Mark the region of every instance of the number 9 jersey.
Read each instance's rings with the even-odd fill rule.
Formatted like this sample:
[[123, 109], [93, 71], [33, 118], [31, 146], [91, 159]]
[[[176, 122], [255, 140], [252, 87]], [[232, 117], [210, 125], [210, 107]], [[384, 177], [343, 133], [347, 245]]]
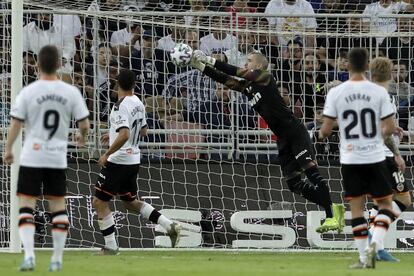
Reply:
[[81, 93], [77, 88], [62, 81], [58, 80], [51, 81], [45, 80], [38, 80], [23, 88], [16, 98], [16, 101], [10, 112], [10, 116], [25, 123], [24, 143], [21, 155], [20, 165], [28, 167], [39, 168], [65, 169], [67, 166], [67, 149], [69, 129], [72, 118], [78, 121], [85, 119], [90, 115]]
[[147, 127], [145, 108], [142, 102], [137, 96], [133, 95], [134, 96], [126, 96], [120, 99], [112, 108], [110, 116], [110, 125], [109, 142], [111, 146], [115, 140], [119, 131], [123, 128], [128, 128], [130, 131], [129, 139], [125, 143], [119, 150], [109, 156], [108, 161], [117, 164], [127, 165], [140, 164], [140, 155], [139, 142], [141, 129]]
[[381, 130], [381, 121], [393, 115], [395, 111], [391, 103], [388, 92], [382, 87], [367, 80], [361, 81], [347, 81], [338, 86], [331, 89], [327, 96], [323, 114], [326, 117], [337, 119], [340, 132], [340, 162], [343, 164], [371, 164], [380, 162], [385, 160], [384, 143]]

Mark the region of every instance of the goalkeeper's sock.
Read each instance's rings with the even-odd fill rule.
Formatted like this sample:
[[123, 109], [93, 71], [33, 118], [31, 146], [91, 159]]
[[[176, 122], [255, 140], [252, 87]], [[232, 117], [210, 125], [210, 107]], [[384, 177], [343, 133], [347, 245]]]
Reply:
[[366, 253], [365, 250], [367, 248], [368, 244], [368, 227], [367, 222], [364, 217], [359, 217], [357, 218], [353, 218], [351, 224], [352, 222], [352, 227], [355, 243], [357, 247], [359, 254], [359, 256], [361, 263], [366, 263], [367, 259]]
[[52, 222], [53, 226], [52, 230], [53, 244], [53, 254], [50, 262], [57, 262], [62, 263], [63, 256], [63, 252], [65, 245], [69, 226], [69, 222], [66, 210], [61, 210], [63, 211], [56, 212], [52, 214]]
[[325, 211], [327, 218], [333, 218], [332, 202], [330, 196], [329, 190], [325, 179], [321, 176], [319, 170], [316, 165], [311, 167], [304, 171], [308, 179], [313, 185], [305, 184], [302, 193], [305, 198], [323, 207]]
[[19, 235], [23, 245], [25, 260], [29, 258], [35, 258], [34, 249], [34, 236], [35, 232], [34, 215], [33, 217], [34, 210], [31, 208], [26, 207], [22, 207], [19, 211], [20, 215], [19, 216]]
[[141, 214], [144, 218], [149, 220], [154, 223], [159, 224], [167, 231], [171, 231], [171, 227], [172, 221], [170, 220], [160, 213], [153, 207], [149, 204], [145, 202], [142, 202], [142, 206], [140, 212]]
[[98, 220], [98, 222], [100, 229], [105, 241], [105, 247], [109, 249], [116, 250], [118, 249], [117, 240], [116, 242], [115, 233], [115, 222], [113, 217], [112, 212], [111, 213], [107, 215], [107, 216], [100, 220]]
[[372, 243], [376, 243], [376, 250], [380, 250], [384, 249], [384, 239], [387, 232], [390, 224], [394, 221], [396, 217], [392, 211], [387, 209], [381, 209], [376, 217], [374, 223], [374, 229], [372, 239]]

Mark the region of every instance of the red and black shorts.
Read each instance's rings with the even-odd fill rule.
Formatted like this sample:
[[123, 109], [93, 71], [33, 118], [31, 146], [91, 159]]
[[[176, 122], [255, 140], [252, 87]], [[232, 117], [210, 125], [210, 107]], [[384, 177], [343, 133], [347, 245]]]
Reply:
[[44, 196], [63, 197], [66, 195], [66, 169], [40, 168], [36, 168], [30, 167], [20, 166], [19, 171], [17, 187], [17, 195], [37, 197], [43, 194]]
[[105, 201], [110, 201], [113, 196], [119, 195], [121, 200], [128, 201], [132, 201], [136, 199], [137, 195], [137, 179], [139, 168], [139, 164], [127, 165], [118, 164], [107, 162], [107, 166], [100, 171], [99, 177], [95, 186], [95, 196], [99, 199]]

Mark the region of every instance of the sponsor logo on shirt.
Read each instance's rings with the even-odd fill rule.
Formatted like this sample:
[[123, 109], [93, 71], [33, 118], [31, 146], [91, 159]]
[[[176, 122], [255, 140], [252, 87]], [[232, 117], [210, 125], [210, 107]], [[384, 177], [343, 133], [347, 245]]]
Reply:
[[37, 143], [34, 143], [33, 146], [33, 150], [37, 151], [41, 149], [41, 145]]
[[126, 153], [129, 154], [133, 154], [133, 149], [132, 148], [128, 148], [127, 150], [126, 148]]

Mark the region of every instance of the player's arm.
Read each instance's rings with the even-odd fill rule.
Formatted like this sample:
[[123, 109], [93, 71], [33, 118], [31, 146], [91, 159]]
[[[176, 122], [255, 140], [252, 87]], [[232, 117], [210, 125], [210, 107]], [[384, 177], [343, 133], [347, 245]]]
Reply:
[[12, 148], [15, 141], [20, 133], [21, 130], [23, 125], [23, 121], [20, 120], [12, 117], [10, 126], [8, 132], [4, 160], [6, 164], [11, 164], [13, 163], [13, 159]]
[[240, 68], [221, 61], [217, 60], [213, 57], [207, 56], [202, 52], [196, 50], [193, 55], [193, 59], [195, 59], [205, 64], [209, 65], [222, 72], [230, 76], [234, 76], [245, 79], [245, 80], [258, 83], [260, 82], [267, 83], [270, 79], [270, 73], [265, 70], [249, 70], [246, 68]]
[[109, 157], [112, 154], [119, 150], [128, 140], [130, 135], [130, 131], [129, 128], [125, 127], [121, 127], [123, 128], [118, 129], [118, 134], [116, 138], [112, 144], [109, 148], [104, 154], [105, 155]]
[[140, 131], [140, 136], [143, 137], [147, 136], [148, 131], [148, 127], [147, 125], [143, 127], [142, 127]]
[[79, 146], [84, 146], [87, 139], [87, 137], [90, 127], [90, 122], [88, 118], [83, 118], [85, 119], [82, 119], [77, 122], [78, 124], [79, 134], [77, 138], [78, 147]]
[[232, 90], [242, 92], [244, 91], [247, 85], [247, 81], [245, 80], [238, 80], [208, 65], [206, 65], [200, 61], [194, 60], [193, 59], [191, 64], [193, 68], [195, 68], [199, 70], [206, 75], [211, 78], [215, 81], [223, 84]]
[[331, 135], [333, 128], [337, 126], [336, 121], [337, 116], [337, 112], [335, 102], [335, 92], [331, 91], [330, 91], [327, 96], [323, 112], [323, 123], [318, 136], [319, 139], [322, 140]]
[[319, 131], [319, 139], [322, 140], [330, 136], [334, 127], [336, 124], [336, 119], [330, 117], [324, 116], [323, 121], [323, 123], [321, 128]]

